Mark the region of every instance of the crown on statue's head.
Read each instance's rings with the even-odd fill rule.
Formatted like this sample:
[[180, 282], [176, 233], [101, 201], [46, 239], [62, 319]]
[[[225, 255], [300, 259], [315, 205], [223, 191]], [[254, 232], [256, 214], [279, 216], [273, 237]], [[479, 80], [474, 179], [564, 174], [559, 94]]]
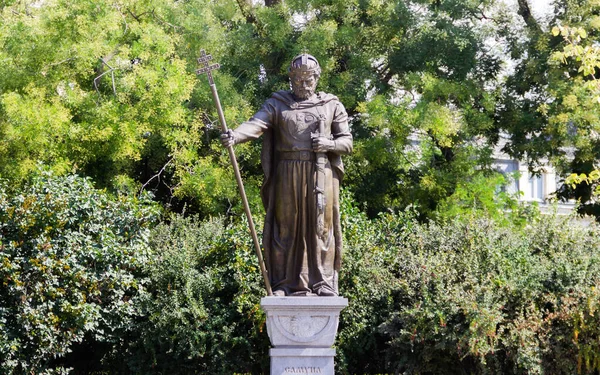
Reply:
[[289, 76], [298, 74], [303, 75], [313, 74], [314, 75], [320, 75], [321, 71], [320, 65], [315, 57], [309, 54], [303, 53], [293, 58], [288, 71]]

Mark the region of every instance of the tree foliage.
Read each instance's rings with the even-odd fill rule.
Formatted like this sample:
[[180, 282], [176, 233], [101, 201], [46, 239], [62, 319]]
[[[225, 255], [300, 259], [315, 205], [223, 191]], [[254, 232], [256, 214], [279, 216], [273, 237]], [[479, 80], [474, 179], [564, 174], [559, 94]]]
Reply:
[[[208, 215], [220, 212], [241, 213], [229, 162], [217, 141], [217, 117], [205, 78], [195, 79], [196, 58], [203, 47], [223, 66], [215, 76], [229, 125], [233, 126], [249, 117], [274, 90], [289, 88], [286, 69], [291, 57], [304, 50], [316, 55], [324, 68], [319, 89], [337, 94], [348, 109], [356, 145], [355, 154], [347, 158], [347, 185], [373, 218], [379, 212], [417, 204], [423, 217], [435, 216], [439, 204], [455, 194], [460, 186], [498, 180], [491, 164], [492, 151], [501, 132], [511, 137], [504, 151], [528, 162], [535, 172], [546, 162], [552, 162], [562, 175], [589, 173], [595, 168], [598, 115], [597, 53], [598, 5], [596, 1], [558, 0], [548, 27], [533, 14], [527, 1], [517, 1], [517, 9], [509, 9], [496, 0], [473, 2], [464, 0], [387, 2], [379, 1], [272, 1], [265, 5], [247, 1], [111, 1], [98, 4], [88, 1], [54, 0], [42, 3], [4, 2], [1, 8], [0, 51], [0, 175], [15, 181], [23, 181], [41, 159], [59, 173], [74, 171], [91, 176], [103, 186], [117, 186], [135, 191], [151, 190], [171, 208]], [[259, 142], [237, 148], [253, 211], [261, 212], [258, 194], [260, 183]], [[566, 184], [561, 195], [588, 198], [591, 190], [582, 185], [573, 191]]]
[[[320, 60], [323, 70], [319, 89], [337, 94], [351, 115], [357, 153], [348, 159], [348, 184], [359, 200], [366, 202], [370, 215], [418, 202], [424, 215], [432, 215], [439, 201], [453, 194], [459, 180], [468, 181], [490, 175], [488, 146], [475, 139], [492, 131], [497, 90], [488, 84], [500, 73], [500, 61], [484, 43], [493, 30], [484, 14], [495, 6], [493, 0], [476, 3], [460, 0], [443, 2], [319, 1], [273, 2], [266, 6], [244, 1], [115, 1], [103, 2], [52, 0], [39, 6], [25, 2], [2, 3], [0, 90], [1, 175], [16, 181], [23, 180], [41, 159], [59, 173], [74, 171], [91, 176], [102, 185], [154, 190], [158, 197], [180, 211], [185, 203], [189, 210], [209, 214], [230, 210], [240, 212], [230, 168], [225, 154], [215, 139], [218, 133], [217, 118], [205, 79], [194, 79], [195, 59], [203, 47], [223, 66], [215, 77], [230, 126], [247, 119], [273, 91], [288, 88], [286, 68], [292, 56], [307, 50]], [[258, 144], [239, 147], [239, 157], [254, 211], [260, 211], [258, 192], [260, 171]]]
[[[208, 94], [197, 87], [193, 62], [201, 47], [218, 51], [223, 39], [223, 28], [214, 14], [220, 7], [204, 1], [179, 3], [167, 1], [112, 1], [106, 2], [57, 0], [38, 4], [26, 2], [3, 3], [1, 10], [0, 51], [0, 135], [0, 175], [17, 182], [26, 178], [40, 160], [48, 164], [59, 173], [74, 171], [90, 176], [104, 186], [123, 186], [138, 190], [143, 187], [154, 190], [168, 202], [178, 195], [192, 197], [205, 212], [212, 212], [235, 193], [227, 184], [227, 173], [219, 163], [220, 156], [207, 137], [210, 130]], [[241, 96], [231, 93], [225, 103], [248, 116], [247, 105], [234, 103]], [[226, 74], [220, 86], [226, 89], [229, 78]]]
[[[600, 27], [600, 3], [596, 1], [561, 0], [554, 2], [555, 11], [549, 22], [550, 30], [534, 19], [526, 3], [519, 2], [524, 24], [507, 30], [503, 33], [512, 56], [518, 62], [515, 70], [508, 78], [498, 114], [499, 127], [510, 133], [511, 141], [507, 146], [507, 151], [515, 157], [528, 161], [531, 169], [538, 172], [546, 162], [552, 163], [564, 178], [572, 174], [588, 174], [598, 167], [596, 163], [600, 156], [598, 138], [600, 119], [600, 88], [598, 78], [600, 67], [600, 51], [597, 46]], [[581, 200], [580, 212], [598, 216], [598, 205], [591, 198], [593, 186], [584, 184], [572, 189], [571, 183], [565, 183], [558, 194], [562, 199], [576, 198]], [[519, 33], [527, 35], [525, 39], [517, 37]]]

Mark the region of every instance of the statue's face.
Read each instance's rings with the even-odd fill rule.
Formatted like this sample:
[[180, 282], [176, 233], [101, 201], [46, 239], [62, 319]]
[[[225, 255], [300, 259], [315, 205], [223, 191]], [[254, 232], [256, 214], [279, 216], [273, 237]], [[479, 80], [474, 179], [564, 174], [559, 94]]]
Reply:
[[312, 74], [313, 73], [305, 74], [298, 73], [290, 75], [290, 79], [293, 93], [299, 99], [304, 100], [309, 98], [315, 93], [318, 81], [318, 75]]

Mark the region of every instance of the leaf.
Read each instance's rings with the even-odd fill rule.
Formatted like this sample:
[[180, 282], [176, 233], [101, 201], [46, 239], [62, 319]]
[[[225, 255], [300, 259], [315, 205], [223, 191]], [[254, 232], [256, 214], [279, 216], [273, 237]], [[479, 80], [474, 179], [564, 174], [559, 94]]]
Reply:
[[560, 29], [558, 26], [554, 26], [552, 29], [552, 33], [555, 37], [556, 36], [560, 35], [561, 30]]

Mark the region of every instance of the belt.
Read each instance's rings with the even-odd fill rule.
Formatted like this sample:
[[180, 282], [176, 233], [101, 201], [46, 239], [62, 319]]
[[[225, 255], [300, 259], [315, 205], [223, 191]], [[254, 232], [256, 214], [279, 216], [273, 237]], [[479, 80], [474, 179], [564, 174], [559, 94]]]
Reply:
[[285, 152], [280, 151], [279, 153], [278, 151], [278, 156], [279, 160], [288, 160], [309, 161], [313, 161], [316, 159], [315, 154], [313, 151], [283, 151]]

